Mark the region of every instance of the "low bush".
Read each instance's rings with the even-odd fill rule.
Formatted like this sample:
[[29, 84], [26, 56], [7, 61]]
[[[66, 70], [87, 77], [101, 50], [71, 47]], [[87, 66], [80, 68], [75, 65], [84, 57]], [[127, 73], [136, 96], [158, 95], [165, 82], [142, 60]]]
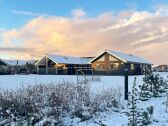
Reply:
[[140, 98], [142, 101], [146, 101], [150, 99], [152, 97], [158, 97], [162, 96], [163, 92], [164, 94], [168, 88], [168, 83], [167, 79], [165, 79], [158, 74], [154, 73], [150, 70], [148, 71], [146, 71], [146, 73], [143, 79], [143, 85], [139, 86], [140, 88]]
[[79, 118], [83, 121], [90, 119], [98, 112], [102, 111], [106, 111], [110, 108], [115, 108], [119, 107], [119, 100], [121, 96], [116, 90], [112, 89], [102, 90], [101, 93], [95, 94], [96, 93], [91, 93], [89, 87], [78, 85], [68, 82], [62, 82], [64, 83], [52, 84], [43, 84], [25, 87], [16, 90], [12, 90], [0, 91], [0, 120], [7, 120], [3, 122], [8, 124], [15, 123], [18, 125], [25, 124], [29, 126], [38, 124], [43, 125], [50, 124], [58, 125], [58, 124], [62, 125], [64, 121], [63, 120], [64, 117]]

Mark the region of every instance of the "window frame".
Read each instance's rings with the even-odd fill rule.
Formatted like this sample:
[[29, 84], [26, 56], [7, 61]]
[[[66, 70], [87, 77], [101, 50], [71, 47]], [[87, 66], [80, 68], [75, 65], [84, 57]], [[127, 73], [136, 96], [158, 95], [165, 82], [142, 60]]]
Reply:
[[[105, 63], [97, 63], [96, 65], [96, 69], [99, 70], [105, 70]], [[103, 66], [103, 67], [102, 68], [102, 66]]]
[[[117, 63], [115, 62], [115, 63], [109, 63], [109, 68], [111, 70], [119, 69], [120, 66], [120, 63]], [[113, 67], [111, 67], [111, 64]], [[113, 64], [113, 65], [112, 64]]]
[[135, 69], [135, 64], [131, 63], [133, 64], [130, 64], [130, 69], [133, 70]]
[[105, 61], [105, 55], [102, 56], [97, 59], [98, 63], [99, 62]]

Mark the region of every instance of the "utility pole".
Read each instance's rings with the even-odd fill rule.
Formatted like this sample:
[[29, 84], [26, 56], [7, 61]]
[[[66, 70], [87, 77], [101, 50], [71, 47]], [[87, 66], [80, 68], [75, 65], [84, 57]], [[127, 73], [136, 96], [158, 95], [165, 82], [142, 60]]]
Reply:
[[124, 69], [124, 73], [125, 81], [125, 100], [128, 100], [128, 69]]

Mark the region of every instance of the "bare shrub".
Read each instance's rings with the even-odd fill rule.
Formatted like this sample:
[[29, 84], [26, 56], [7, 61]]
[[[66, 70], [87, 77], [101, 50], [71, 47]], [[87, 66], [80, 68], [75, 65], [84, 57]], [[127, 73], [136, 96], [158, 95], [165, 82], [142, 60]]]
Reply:
[[91, 93], [89, 87], [84, 86], [80, 85], [75, 85], [74, 83], [66, 82], [54, 84], [42, 84], [31, 86], [26, 87], [22, 87], [16, 90], [8, 90], [0, 91], [0, 118], [4, 120], [11, 120], [5, 122], [21, 122], [26, 121], [26, 125], [34, 125], [40, 122], [44, 122], [41, 120], [47, 119], [46, 123], [51, 123], [47, 121], [52, 120], [55, 124], [59, 123], [63, 123], [63, 117], [69, 116], [72, 118], [78, 117], [83, 121], [87, 120], [93, 117], [96, 112], [106, 111], [110, 108], [115, 108], [119, 107], [120, 91], [112, 89], [102, 89], [101, 93], [95, 94], [96, 93]]

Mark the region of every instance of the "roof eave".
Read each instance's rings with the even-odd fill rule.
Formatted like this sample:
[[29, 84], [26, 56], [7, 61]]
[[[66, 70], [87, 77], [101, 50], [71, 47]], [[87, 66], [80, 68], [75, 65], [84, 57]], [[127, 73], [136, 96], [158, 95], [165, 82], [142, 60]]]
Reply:
[[110, 53], [109, 54], [122, 61], [125, 63], [126, 63], [128, 62], [115, 55], [110, 52], [111, 51], [106, 50], [106, 52]]
[[53, 61], [53, 62], [57, 64], [57, 62], [56, 62], [51, 58], [47, 55], [45, 55], [45, 56], [40, 59], [40, 60], [35, 63], [35, 65], [39, 65], [38, 64], [42, 59], [47, 57], [48, 58]]
[[152, 65], [154, 64], [150, 63], [138, 62], [127, 61], [126, 63], [130, 63], [139, 64], [145, 64]]

